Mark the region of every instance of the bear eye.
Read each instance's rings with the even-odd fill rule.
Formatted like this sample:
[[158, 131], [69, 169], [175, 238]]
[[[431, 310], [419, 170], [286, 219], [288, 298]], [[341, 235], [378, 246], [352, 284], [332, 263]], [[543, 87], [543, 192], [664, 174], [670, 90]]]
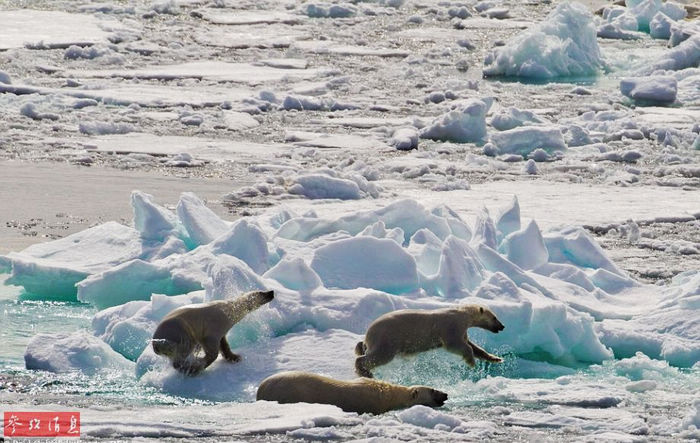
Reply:
[[417, 389], [413, 389], [411, 393], [412, 400], [413, 399], [414, 399], [418, 398], [418, 394], [419, 394]]
[[484, 314], [482, 313], [484, 313], [484, 308], [482, 307], [480, 307], [480, 313]]

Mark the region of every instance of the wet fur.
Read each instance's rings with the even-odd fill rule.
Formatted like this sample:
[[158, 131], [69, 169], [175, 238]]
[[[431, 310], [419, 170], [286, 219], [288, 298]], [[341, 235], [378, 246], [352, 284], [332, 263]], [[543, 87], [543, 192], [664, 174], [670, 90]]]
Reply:
[[[271, 301], [274, 297], [273, 291], [253, 291], [242, 295], [233, 300], [219, 301], [183, 306], [169, 313], [158, 326], [153, 336], [152, 345], [156, 354], [164, 356], [170, 359], [174, 368], [187, 375], [196, 375], [214, 362], [220, 353], [228, 361], [234, 363], [242, 358], [232, 352], [226, 339], [227, 332], [246, 315], [261, 306]], [[200, 348], [205, 352], [203, 358], [195, 355]]]
[[362, 377], [373, 377], [371, 370], [376, 367], [388, 363], [397, 355], [408, 355], [443, 347], [450, 352], [460, 355], [470, 367], [475, 366], [475, 358], [496, 363], [502, 362], [501, 358], [489, 353], [468, 339], [467, 332], [468, 327], [479, 327], [497, 333], [504, 329], [503, 325], [488, 308], [476, 305], [466, 305], [455, 308], [432, 310], [400, 310], [383, 315], [372, 323], [368, 329], [364, 340], [356, 345], [355, 352], [358, 357], [355, 363], [356, 373]]

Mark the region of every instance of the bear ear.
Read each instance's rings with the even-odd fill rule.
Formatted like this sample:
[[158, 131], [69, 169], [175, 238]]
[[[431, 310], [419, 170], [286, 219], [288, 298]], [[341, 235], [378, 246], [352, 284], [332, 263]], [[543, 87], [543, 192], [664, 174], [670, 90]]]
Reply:
[[480, 313], [483, 314], [484, 312], [484, 308], [482, 307], [480, 307]]

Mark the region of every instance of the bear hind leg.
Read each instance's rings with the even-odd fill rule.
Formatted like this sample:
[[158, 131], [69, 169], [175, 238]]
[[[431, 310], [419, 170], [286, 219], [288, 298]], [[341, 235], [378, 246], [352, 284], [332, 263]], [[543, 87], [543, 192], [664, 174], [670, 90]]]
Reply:
[[394, 358], [395, 352], [387, 352], [381, 351], [379, 352], [369, 352], [366, 354], [358, 357], [355, 362], [356, 373], [362, 377], [373, 378], [373, 375], [371, 371], [375, 367], [383, 365], [391, 361]]
[[228, 343], [225, 336], [220, 339], [219, 349], [222, 355], [228, 362], [235, 363], [241, 360], [240, 356], [232, 352]]

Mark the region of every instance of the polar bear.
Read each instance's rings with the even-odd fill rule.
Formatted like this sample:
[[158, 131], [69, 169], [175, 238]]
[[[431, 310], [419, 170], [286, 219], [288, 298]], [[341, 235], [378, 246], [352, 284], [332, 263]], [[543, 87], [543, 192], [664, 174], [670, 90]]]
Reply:
[[502, 359], [489, 353], [469, 340], [466, 332], [469, 327], [479, 327], [495, 333], [502, 331], [505, 327], [488, 308], [477, 305], [464, 305], [459, 307], [433, 310], [400, 310], [385, 314], [374, 321], [367, 330], [364, 342], [359, 342], [356, 346], [355, 353], [359, 356], [355, 362], [356, 373], [363, 377], [373, 377], [371, 370], [376, 367], [388, 363], [398, 354], [412, 354], [436, 348], [443, 347], [448, 351], [462, 356], [468, 365], [474, 367], [476, 358], [492, 362], [502, 363]]
[[294, 403], [298, 402], [328, 404], [337, 406], [347, 412], [380, 414], [391, 410], [405, 408], [416, 405], [423, 405], [433, 407], [438, 407], [444, 404], [448, 397], [446, 393], [424, 386], [413, 386], [407, 387], [367, 378], [359, 378], [348, 381], [341, 381], [315, 374], [297, 371], [289, 371], [276, 374], [263, 380], [258, 389], [256, 399], [261, 400], [276, 401], [280, 403]]
[[[242, 295], [232, 300], [216, 301], [200, 304], [187, 305], [174, 310], [165, 317], [158, 326], [153, 336], [152, 345], [156, 354], [164, 356], [170, 359], [174, 368], [188, 375], [196, 375], [215, 361], [219, 353], [229, 362], [235, 362], [240, 361], [240, 357], [232, 352], [226, 339], [227, 332], [246, 315], [274, 299], [274, 291], [253, 291]], [[199, 347], [203, 349], [204, 357], [195, 357]]]

